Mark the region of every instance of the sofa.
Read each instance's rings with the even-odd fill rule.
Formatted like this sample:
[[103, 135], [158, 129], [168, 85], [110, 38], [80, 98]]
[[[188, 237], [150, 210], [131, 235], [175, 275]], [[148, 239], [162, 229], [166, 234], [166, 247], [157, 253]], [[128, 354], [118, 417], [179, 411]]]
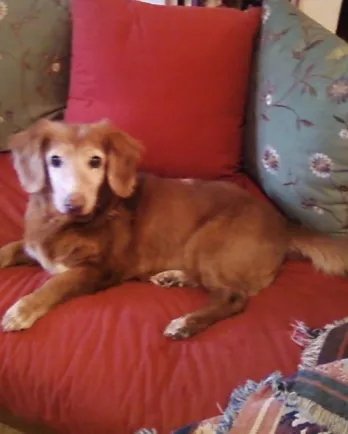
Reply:
[[[86, 122], [107, 116], [144, 141], [149, 149], [142, 168], [165, 176], [217, 178], [233, 182], [264, 200], [271, 200], [280, 210], [298, 223], [338, 236], [346, 234], [346, 158], [344, 151], [348, 137], [348, 77], [347, 45], [304, 16], [285, 0], [267, 0], [263, 8], [242, 12], [219, 8], [215, 10], [135, 4], [129, 0], [110, 1], [72, 0], [73, 40], [67, 122]], [[150, 284], [132, 282], [62, 304], [27, 331], [11, 333], [0, 332], [0, 420], [25, 432], [87, 434], [131, 434], [144, 427], [156, 429], [158, 434], [166, 434], [184, 425], [216, 415], [227, 403], [232, 390], [249, 379], [257, 381], [276, 369], [287, 375], [296, 371], [302, 349], [291, 338], [294, 324], [300, 320], [314, 328], [347, 316], [348, 280], [321, 275], [307, 262], [288, 261], [274, 284], [251, 299], [245, 312], [216, 324], [189, 340], [173, 341], [162, 335], [169, 321], [203, 305], [208, 295], [200, 288], [163, 288]], [[0, 157], [0, 245], [21, 238], [26, 199], [13, 168], [10, 154], [4, 146]], [[49, 277], [39, 267], [19, 267], [0, 270], [0, 316], [20, 297], [33, 291]], [[49, 89], [39, 101], [50, 101], [50, 107], [36, 105], [28, 118], [11, 113], [11, 106], [1, 117], [6, 124], [6, 134], [22, 129], [41, 116], [57, 117], [66, 104], [66, 95]], [[54, 58], [55, 47], [50, 55], [49, 78], [66, 65], [64, 56]], [[134, 14], [138, 31], [128, 32], [126, 14]], [[116, 4], [133, 9], [118, 15], [109, 13]], [[112, 36], [114, 53], [108, 57], [103, 51]], [[166, 47], [152, 35], [150, 28], [166, 37]], [[67, 14], [61, 0], [51, 4]], [[294, 73], [297, 85], [287, 91]], [[151, 55], [164, 61], [159, 65], [152, 62]], [[187, 62], [176, 67], [180, 55]], [[31, 96], [27, 96], [24, 108], [29, 106]], [[141, 50], [134, 52], [141, 38]], [[196, 77], [187, 83], [182, 77]], [[153, 84], [143, 89], [143, 81]]]

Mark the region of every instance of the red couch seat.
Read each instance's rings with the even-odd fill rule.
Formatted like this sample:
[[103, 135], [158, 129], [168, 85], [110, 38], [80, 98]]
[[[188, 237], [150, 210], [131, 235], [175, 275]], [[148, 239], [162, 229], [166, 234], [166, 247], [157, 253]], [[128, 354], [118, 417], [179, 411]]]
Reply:
[[[291, 322], [302, 319], [312, 326], [319, 326], [347, 315], [348, 283], [342, 279], [323, 277], [305, 263], [289, 263], [275, 284], [252, 299], [245, 313], [217, 324], [198, 336], [186, 341], [175, 342], [162, 337], [162, 331], [169, 321], [206, 303], [206, 294], [198, 289], [160, 288], [147, 284], [131, 283], [93, 295], [78, 298], [58, 307], [27, 331], [12, 333], [0, 333], [0, 407], [28, 420], [41, 423], [62, 433], [81, 434], [129, 434], [142, 427], [155, 427], [162, 434], [193, 421], [218, 414], [217, 403], [224, 406], [232, 389], [249, 378], [257, 380], [276, 369], [288, 374], [295, 370], [299, 359], [300, 349], [291, 340]], [[21, 191], [8, 156], [2, 155], [0, 159], [0, 245], [21, 237], [26, 197]], [[0, 271], [0, 315], [20, 297], [32, 291], [48, 276], [38, 268], [19, 267]], [[251, 181], [242, 175], [236, 175], [235, 180], [247, 188], [256, 190]]]

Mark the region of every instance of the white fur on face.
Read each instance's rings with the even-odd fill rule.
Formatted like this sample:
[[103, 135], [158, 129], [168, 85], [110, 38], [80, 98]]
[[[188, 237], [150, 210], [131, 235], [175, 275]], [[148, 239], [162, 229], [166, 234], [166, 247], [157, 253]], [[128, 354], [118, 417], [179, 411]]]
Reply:
[[[66, 211], [65, 204], [68, 197], [73, 194], [81, 194], [84, 198], [85, 204], [82, 211], [82, 215], [87, 215], [93, 211], [96, 204], [99, 189], [105, 177], [106, 157], [102, 151], [92, 146], [84, 146], [78, 147], [68, 143], [52, 143], [46, 155], [46, 163], [52, 191], [53, 199], [53, 203], [57, 211], [64, 214]], [[98, 157], [102, 160], [100, 166], [96, 168], [91, 167], [90, 164], [92, 157]], [[59, 157], [61, 163], [60, 167], [54, 167], [52, 160], [53, 156]]]

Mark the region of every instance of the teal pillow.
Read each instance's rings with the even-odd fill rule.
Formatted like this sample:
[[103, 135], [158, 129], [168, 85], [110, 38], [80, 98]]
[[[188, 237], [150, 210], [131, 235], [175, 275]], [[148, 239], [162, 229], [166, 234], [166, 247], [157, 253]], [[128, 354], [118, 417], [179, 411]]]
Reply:
[[265, 0], [264, 5], [261, 38], [251, 88], [252, 96], [247, 114], [246, 131], [245, 162], [246, 170], [250, 173], [285, 214], [309, 227], [335, 234], [347, 233], [348, 227], [348, 44], [303, 14], [287, 0]]
[[8, 135], [24, 128], [34, 121], [41, 117], [56, 117], [61, 113], [66, 103], [68, 89], [70, 38], [69, 0], [0, 0], [0, 134], [0, 150], [6, 150]]

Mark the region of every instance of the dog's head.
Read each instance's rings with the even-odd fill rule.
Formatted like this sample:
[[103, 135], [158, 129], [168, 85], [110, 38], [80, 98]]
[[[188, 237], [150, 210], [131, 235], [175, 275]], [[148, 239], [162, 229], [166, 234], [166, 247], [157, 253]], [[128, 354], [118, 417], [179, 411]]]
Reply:
[[101, 186], [106, 182], [114, 193], [120, 197], [125, 198], [132, 194], [136, 184], [136, 169], [142, 153], [142, 146], [127, 134], [114, 127], [107, 121], [103, 121], [93, 124], [72, 125], [45, 120], [41, 120], [25, 131], [15, 134], [10, 140], [10, 145], [13, 155], [15, 168], [22, 186], [27, 193], [37, 193], [46, 189], [51, 192], [53, 205], [59, 213], [80, 216], [86, 216], [92, 213], [96, 207]]

